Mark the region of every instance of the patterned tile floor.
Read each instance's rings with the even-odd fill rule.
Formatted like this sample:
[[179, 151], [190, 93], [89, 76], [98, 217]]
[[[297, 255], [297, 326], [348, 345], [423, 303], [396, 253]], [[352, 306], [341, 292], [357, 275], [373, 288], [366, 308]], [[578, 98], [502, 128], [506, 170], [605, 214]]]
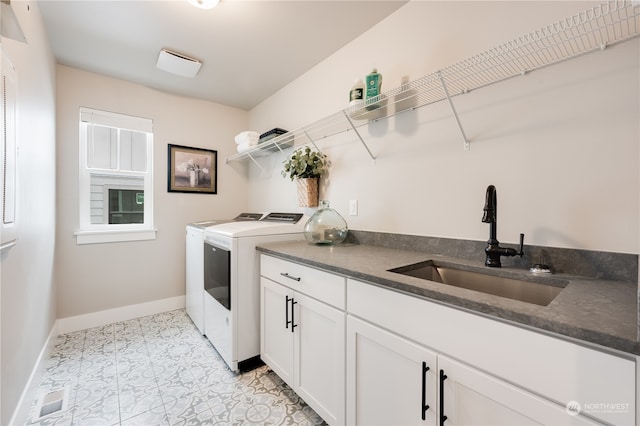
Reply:
[[[123, 425], [249, 425], [308, 425], [323, 424], [322, 419], [309, 407], [276, 375], [265, 366], [242, 374], [235, 374], [229, 370], [224, 362], [205, 338], [200, 335], [184, 310], [173, 311], [59, 336], [25, 424], [30, 425]], [[38, 419], [38, 402], [42, 395], [61, 388], [68, 391], [68, 408]]]

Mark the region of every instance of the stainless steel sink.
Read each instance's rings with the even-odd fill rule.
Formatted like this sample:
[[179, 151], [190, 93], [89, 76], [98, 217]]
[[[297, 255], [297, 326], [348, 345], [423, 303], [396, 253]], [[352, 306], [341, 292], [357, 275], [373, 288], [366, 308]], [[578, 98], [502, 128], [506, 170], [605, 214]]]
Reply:
[[463, 269], [447, 263], [429, 260], [427, 261], [392, 269], [388, 271], [453, 286], [543, 306], [547, 306], [562, 290], [569, 283], [565, 280], [545, 277], [536, 277], [529, 281], [512, 278], [508, 278], [487, 273]]

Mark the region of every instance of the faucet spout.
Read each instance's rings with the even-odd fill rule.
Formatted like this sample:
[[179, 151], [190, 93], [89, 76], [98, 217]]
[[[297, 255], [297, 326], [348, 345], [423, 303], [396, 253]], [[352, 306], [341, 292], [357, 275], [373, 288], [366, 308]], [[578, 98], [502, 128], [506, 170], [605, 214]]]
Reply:
[[490, 234], [489, 243], [493, 243], [498, 244], [497, 237], [497, 195], [495, 186], [489, 185], [486, 191], [485, 204], [483, 210], [484, 213], [482, 218], [482, 222], [490, 224]]
[[523, 250], [524, 234], [520, 234], [520, 247], [518, 252], [512, 248], [506, 248], [500, 247], [497, 238], [497, 192], [495, 186], [489, 185], [486, 191], [485, 204], [483, 210], [482, 222], [490, 224], [490, 233], [485, 250], [486, 258], [485, 265], [489, 267], [501, 267], [501, 256], [523, 256]]

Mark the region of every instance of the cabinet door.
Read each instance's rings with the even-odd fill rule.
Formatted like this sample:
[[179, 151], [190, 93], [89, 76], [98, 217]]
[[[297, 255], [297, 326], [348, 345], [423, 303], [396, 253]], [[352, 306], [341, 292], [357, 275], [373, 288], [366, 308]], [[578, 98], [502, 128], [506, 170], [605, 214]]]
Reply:
[[[549, 335], [470, 313], [366, 283], [350, 279], [347, 288], [348, 312], [416, 342], [421, 343], [449, 356], [536, 394], [558, 402], [562, 407], [573, 400], [581, 404], [585, 413], [611, 424], [620, 425], [636, 425], [636, 366], [633, 360], [617, 356]], [[600, 403], [606, 404], [604, 409], [597, 408]], [[606, 403], [612, 403], [609, 410]]]
[[204, 270], [203, 251], [203, 239], [202, 232], [188, 227], [186, 233], [186, 311], [202, 335], [205, 333], [204, 326], [204, 306], [203, 291], [204, 286], [203, 279]]
[[294, 336], [295, 391], [326, 421], [333, 426], [345, 423], [345, 313], [326, 304], [299, 293], [295, 292], [294, 321], [296, 325]]
[[423, 347], [349, 315], [347, 322], [347, 423], [353, 425], [435, 425], [437, 403], [436, 354]]
[[464, 425], [489, 425], [493, 426], [508, 425], [589, 425], [600, 424], [588, 420], [581, 416], [571, 415], [561, 406], [541, 398], [489, 375], [443, 356], [438, 356], [438, 376], [442, 411], [438, 414], [445, 417], [439, 419], [440, 424], [445, 426]]
[[292, 333], [291, 310], [293, 292], [285, 287], [262, 277], [261, 284], [261, 358], [272, 370], [290, 386], [294, 386], [293, 377], [294, 357], [293, 344], [294, 334]]

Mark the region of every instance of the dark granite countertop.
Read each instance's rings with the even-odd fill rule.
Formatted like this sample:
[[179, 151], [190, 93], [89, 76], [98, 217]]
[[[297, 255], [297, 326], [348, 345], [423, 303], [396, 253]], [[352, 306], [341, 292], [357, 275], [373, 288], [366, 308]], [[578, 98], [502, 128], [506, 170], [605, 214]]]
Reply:
[[[554, 274], [550, 277], [570, 282], [548, 306], [540, 306], [390, 272], [390, 269], [431, 259], [451, 262], [472, 268], [483, 267], [482, 263], [421, 252], [395, 249], [370, 245], [344, 244], [333, 246], [312, 245], [304, 241], [260, 244], [257, 248], [260, 252], [374, 284], [491, 317], [516, 323], [640, 356], [640, 343], [637, 339], [637, 286], [633, 283], [586, 278], [564, 274]], [[530, 279], [533, 274], [526, 269], [504, 268], [492, 268], [492, 272], [503, 276]]]

